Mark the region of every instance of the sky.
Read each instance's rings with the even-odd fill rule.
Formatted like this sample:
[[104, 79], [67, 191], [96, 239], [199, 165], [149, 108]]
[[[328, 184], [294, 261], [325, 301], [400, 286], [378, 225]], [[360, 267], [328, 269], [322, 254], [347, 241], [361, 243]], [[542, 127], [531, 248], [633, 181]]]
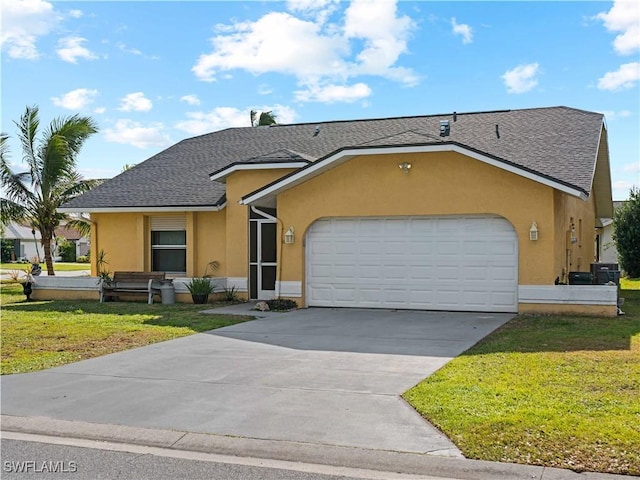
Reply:
[[[279, 124], [557, 106], [561, 105], [605, 113], [609, 140], [614, 201], [627, 199], [631, 187], [640, 185], [640, 4], [637, 0], [551, 2], [351, 0], [227, 1], [82, 1], [4, 0], [0, 3], [1, 73], [1, 130], [15, 137], [17, 121], [27, 106], [38, 105], [43, 126], [55, 118], [77, 114], [91, 116], [98, 124], [100, 132], [89, 139], [78, 157], [78, 169], [87, 178], [110, 178], [121, 172], [124, 166], [141, 162], [182, 139], [230, 127], [250, 126], [250, 109], [275, 113]], [[20, 171], [21, 147], [14, 139], [11, 144], [11, 159]]]

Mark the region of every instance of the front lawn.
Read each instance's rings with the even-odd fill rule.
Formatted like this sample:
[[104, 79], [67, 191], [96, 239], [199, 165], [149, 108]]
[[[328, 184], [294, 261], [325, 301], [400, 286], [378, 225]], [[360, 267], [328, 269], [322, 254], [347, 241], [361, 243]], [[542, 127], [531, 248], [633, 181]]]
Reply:
[[593, 471], [640, 475], [640, 290], [623, 290], [625, 316], [614, 318], [595, 318], [575, 316], [518, 316], [405, 394], [404, 398], [426, 418], [449, 436], [468, 458], [549, 466], [584, 471]]
[[0, 304], [2, 310], [0, 327], [1, 339], [1, 374], [8, 374], [35, 371], [136, 347], [239, 323], [252, 318], [237, 316], [202, 314], [203, 305], [182, 304], [166, 305], [137, 302], [51, 301], [25, 302], [20, 285], [3, 283]]
[[[91, 264], [87, 263], [74, 263], [54, 262], [54, 272], [60, 271], [91, 271]], [[5, 274], [16, 270], [27, 271], [31, 271], [31, 263], [0, 263], [0, 273]], [[44, 262], [40, 264], [42, 270], [46, 272], [46, 265]]]

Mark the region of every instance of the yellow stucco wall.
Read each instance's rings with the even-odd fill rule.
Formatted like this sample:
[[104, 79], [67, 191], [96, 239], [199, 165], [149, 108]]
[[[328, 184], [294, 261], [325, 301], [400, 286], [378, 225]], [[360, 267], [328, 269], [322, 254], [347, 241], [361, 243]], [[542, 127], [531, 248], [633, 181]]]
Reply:
[[94, 300], [98, 301], [100, 297], [98, 291], [71, 290], [65, 289], [39, 289], [35, 287], [30, 298], [34, 301], [59, 300]]
[[226, 228], [227, 242], [226, 257], [229, 267], [227, 277], [247, 277], [248, 267], [248, 207], [237, 202], [244, 196], [292, 171], [291, 169], [270, 169], [268, 170], [245, 170], [233, 173], [226, 178], [226, 186], [227, 203], [226, 210]]
[[150, 226], [150, 216], [168, 216], [185, 215], [187, 236], [187, 277], [204, 275], [208, 263], [216, 259], [221, 265], [215, 276], [226, 276], [227, 264], [225, 257], [226, 243], [226, 217], [224, 211], [182, 212], [164, 213], [160, 212], [130, 213], [92, 213], [93, 228], [92, 237], [92, 274], [97, 275], [95, 253], [104, 249], [108, 263], [106, 268], [110, 271], [149, 271], [151, 267]]
[[[555, 190], [554, 197], [554, 227], [555, 231], [554, 252], [554, 277], [559, 277], [562, 283], [568, 283], [568, 272], [575, 271], [590, 271], [590, 265], [595, 259], [595, 198], [593, 194], [586, 201]], [[571, 225], [574, 225], [576, 242], [571, 242]]]
[[121, 271], [145, 271], [145, 251], [144, 232], [139, 231], [139, 223], [143, 221], [143, 215], [138, 213], [94, 213], [90, 216], [93, 222], [92, 228], [93, 232], [91, 250], [92, 274], [97, 275], [96, 254], [102, 249], [105, 253], [105, 257], [108, 264], [105, 268], [110, 272]]
[[[493, 214], [502, 216], [511, 222], [517, 234], [519, 243], [519, 284], [552, 284], [554, 277], [554, 192], [552, 188], [453, 152], [403, 155], [382, 155], [357, 157], [279, 195], [278, 200], [278, 216], [286, 227], [294, 226], [298, 240], [292, 245], [281, 245], [282, 280], [304, 281], [304, 234], [314, 221], [322, 217], [422, 215]], [[529, 241], [529, 230], [533, 221], [537, 222], [541, 238], [537, 241]], [[408, 175], [397, 167], [404, 160], [413, 163]]]
[[617, 307], [614, 305], [586, 305], [564, 304], [555, 304], [537, 303], [533, 304], [525, 303], [518, 304], [518, 313], [523, 314], [560, 314], [583, 315], [594, 316], [617, 317]]
[[216, 261], [219, 263], [219, 269], [212, 273], [216, 276], [226, 277], [229, 264], [226, 260], [226, 246], [227, 242], [226, 231], [226, 215], [224, 210], [217, 212], [194, 212], [195, 227], [195, 252], [193, 269], [194, 275], [186, 275], [189, 276], [201, 276], [205, 274], [206, 267], [209, 262]]

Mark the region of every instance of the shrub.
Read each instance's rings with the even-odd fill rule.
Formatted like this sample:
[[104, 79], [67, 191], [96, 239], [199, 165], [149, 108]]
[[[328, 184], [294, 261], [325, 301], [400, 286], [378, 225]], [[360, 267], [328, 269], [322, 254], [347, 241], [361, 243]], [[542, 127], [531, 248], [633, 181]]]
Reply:
[[9, 239], [1, 239], [1, 262], [8, 262], [12, 260], [12, 255], [14, 252], [14, 244], [13, 240]]
[[238, 302], [239, 300], [237, 296], [237, 287], [233, 286], [232, 287], [228, 287], [224, 289], [223, 300], [229, 302]]
[[292, 300], [288, 299], [280, 298], [270, 300], [265, 301], [269, 307], [271, 311], [287, 311], [295, 309], [298, 307], [296, 302]]
[[193, 277], [186, 285], [187, 288], [192, 295], [208, 295], [212, 293], [214, 288], [209, 279], [210, 278]]
[[90, 257], [88, 256], [79, 256], [76, 258], [76, 262], [81, 263], [90, 263]]
[[58, 237], [57, 242], [57, 249], [60, 256], [63, 262], [76, 262], [76, 247], [74, 243], [70, 241], [63, 237]]
[[614, 213], [614, 238], [622, 267], [630, 278], [640, 278], [640, 189], [632, 188], [630, 192], [630, 197], [628, 202], [621, 208]]

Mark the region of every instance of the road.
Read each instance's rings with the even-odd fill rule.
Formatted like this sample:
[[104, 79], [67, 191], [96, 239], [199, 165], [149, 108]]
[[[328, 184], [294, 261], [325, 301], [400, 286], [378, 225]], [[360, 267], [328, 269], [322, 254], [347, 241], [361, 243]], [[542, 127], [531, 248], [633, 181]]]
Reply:
[[15, 433], [3, 432], [1, 443], [1, 476], [3, 480], [13, 479], [80, 480], [88, 479], [131, 480], [153, 479], [158, 480], [187, 479], [228, 480], [232, 479], [245, 480], [380, 480], [384, 479], [413, 480], [417, 479], [432, 480], [448, 480], [440, 477], [410, 475], [359, 469], [212, 454], [181, 451], [151, 447]]

